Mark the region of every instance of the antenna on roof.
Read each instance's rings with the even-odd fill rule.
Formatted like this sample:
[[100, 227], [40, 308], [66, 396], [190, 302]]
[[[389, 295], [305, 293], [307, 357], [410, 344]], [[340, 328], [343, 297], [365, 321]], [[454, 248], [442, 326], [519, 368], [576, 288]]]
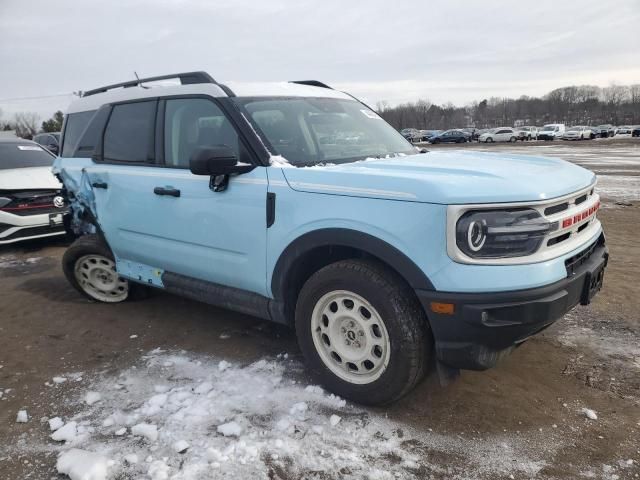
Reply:
[[139, 83], [138, 82], [138, 86], [145, 89], [149, 89], [151, 87], [147, 87], [141, 84], [140, 79], [136, 71], [134, 71], [134, 74]]

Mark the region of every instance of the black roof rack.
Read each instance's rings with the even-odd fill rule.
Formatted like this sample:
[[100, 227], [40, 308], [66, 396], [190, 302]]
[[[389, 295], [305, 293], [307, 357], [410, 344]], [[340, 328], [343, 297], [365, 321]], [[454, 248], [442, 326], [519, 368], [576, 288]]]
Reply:
[[288, 83], [293, 83], [298, 84], [312, 86], [330, 89], [332, 89], [333, 88], [329, 86], [324, 83], [321, 82], [316, 80], [300, 80], [298, 81], [291, 81]]
[[[288, 83], [293, 83], [324, 88], [333, 89], [333, 88], [329, 86], [322, 82], [315, 80], [302, 80], [298, 81], [291, 81]], [[357, 98], [353, 95], [347, 92], [342, 91], [342, 92], [365, 106], [371, 110], [375, 112], [375, 110], [368, 105]]]
[[235, 96], [229, 88], [216, 82], [209, 74], [203, 71], [198, 71], [194, 72], [188, 72], [138, 79], [106, 86], [90, 90], [83, 93], [83, 97], [103, 93], [109, 90], [119, 88], [128, 88], [138, 86], [141, 84], [157, 81], [172, 79], [179, 79], [182, 85], [209, 83], [215, 84], [219, 86], [230, 96]]

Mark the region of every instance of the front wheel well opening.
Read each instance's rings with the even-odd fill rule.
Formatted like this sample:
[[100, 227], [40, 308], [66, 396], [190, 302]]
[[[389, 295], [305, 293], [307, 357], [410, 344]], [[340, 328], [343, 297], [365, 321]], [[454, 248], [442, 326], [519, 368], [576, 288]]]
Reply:
[[282, 297], [286, 324], [293, 326], [295, 322], [295, 312], [298, 296], [306, 281], [315, 273], [326, 266], [339, 261], [351, 259], [364, 259], [374, 261], [387, 269], [410, 290], [416, 302], [420, 303], [414, 290], [400, 272], [391, 265], [376, 256], [358, 248], [346, 246], [321, 246], [308, 251], [294, 262], [289, 269], [282, 287]]

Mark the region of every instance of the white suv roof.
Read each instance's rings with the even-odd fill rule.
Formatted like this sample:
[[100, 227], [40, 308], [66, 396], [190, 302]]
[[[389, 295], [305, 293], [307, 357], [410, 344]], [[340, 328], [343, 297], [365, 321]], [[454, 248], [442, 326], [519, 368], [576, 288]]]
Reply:
[[[220, 84], [204, 72], [191, 72], [189, 73], [146, 78], [99, 88], [85, 92], [84, 96], [70, 104], [67, 113], [74, 113], [95, 110], [105, 104], [135, 99], [144, 98], [191, 94], [205, 94], [214, 97], [272, 97], [276, 96], [293, 97], [309, 97], [354, 99], [349, 95], [314, 81], [308, 81], [304, 83], [292, 82], [277, 82], [255, 83], [230, 82], [224, 85]], [[183, 84], [149, 86], [144, 84], [166, 80], [174, 78], [180, 79]], [[184, 79], [189, 78], [188, 84]]]

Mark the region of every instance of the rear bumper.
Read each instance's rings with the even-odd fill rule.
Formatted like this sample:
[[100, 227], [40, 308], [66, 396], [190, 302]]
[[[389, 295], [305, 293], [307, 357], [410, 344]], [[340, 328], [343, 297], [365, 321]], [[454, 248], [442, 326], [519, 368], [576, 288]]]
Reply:
[[[568, 278], [546, 286], [532, 289], [495, 293], [478, 294], [423, 291], [416, 292], [429, 318], [434, 338], [437, 357], [439, 361], [453, 368], [476, 370], [483, 370], [494, 366], [500, 358], [507, 354], [516, 346], [549, 326], [579, 303], [587, 304], [600, 287], [609, 256], [603, 234], [598, 240], [573, 258], [567, 260]], [[454, 303], [454, 314], [433, 313], [431, 302]]]

